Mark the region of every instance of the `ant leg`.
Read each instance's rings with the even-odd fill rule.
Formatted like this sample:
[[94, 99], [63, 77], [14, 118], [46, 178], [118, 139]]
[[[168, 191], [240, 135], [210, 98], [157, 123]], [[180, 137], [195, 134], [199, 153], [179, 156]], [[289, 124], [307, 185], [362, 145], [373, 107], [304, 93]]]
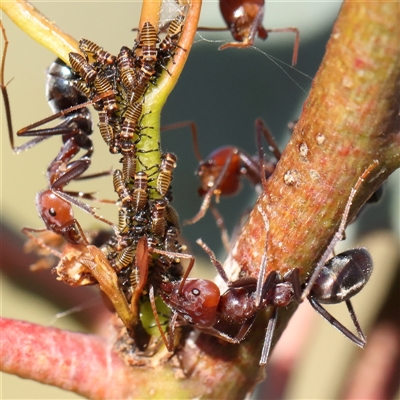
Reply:
[[216, 259], [214, 252], [201, 240], [203, 239], [197, 239], [196, 243], [201, 246], [204, 251], [206, 252], [217, 271], [221, 277], [228, 286], [231, 286], [231, 282], [226, 273], [223, 267], [220, 262]]
[[267, 262], [268, 261], [267, 254], [269, 234], [269, 221], [267, 213], [263, 210], [259, 203], [256, 207], [261, 214], [263, 218], [266, 233], [265, 246], [265, 251], [263, 254], [262, 262], [260, 268], [258, 276], [256, 289], [255, 294], [255, 305], [259, 307], [264, 296], [264, 287], [272, 273], [269, 274], [264, 284], [264, 280], [266, 272]]
[[99, 215], [94, 211], [94, 208], [83, 202], [71, 196], [64, 192], [55, 189], [51, 189], [54, 194], [60, 198], [68, 202], [69, 203], [74, 205], [93, 216], [95, 218], [111, 226], [115, 233], [118, 234], [118, 229], [116, 225], [114, 223]]
[[191, 225], [197, 222], [204, 217], [205, 214], [210, 205], [211, 199], [212, 201], [212, 196], [216, 194], [218, 186], [219, 186], [227, 173], [234, 155], [234, 150], [227, 159], [221, 171], [218, 176], [213, 185], [207, 192], [201, 205], [200, 209], [196, 215], [190, 219], [183, 222], [183, 225]]
[[277, 320], [278, 312], [277, 308], [274, 308], [274, 309], [273, 313], [268, 322], [262, 350], [261, 357], [259, 363], [260, 366], [265, 366], [267, 363], [272, 343], [273, 336], [275, 329]]
[[0, 28], [1, 28], [4, 41], [4, 45], [1, 64], [0, 79], [0, 83], [6, 115], [7, 124], [9, 136], [9, 140], [12, 148], [14, 151], [14, 138], [12, 122], [11, 111], [10, 103], [7, 88], [9, 81], [6, 85], [4, 77], [5, 63], [7, 52], [9, 42], [6, 33], [6, 31], [1, 21], [0, 22]]
[[276, 166], [275, 162], [269, 161], [268, 163], [265, 159], [265, 155], [263, 150], [262, 139], [261, 135], [263, 134], [269, 146], [269, 149], [273, 154], [277, 161], [279, 161], [281, 157], [281, 153], [272, 135], [261, 119], [256, 119], [255, 123], [256, 129], [256, 139], [258, 151], [259, 165], [259, 169], [264, 192], [267, 192], [267, 177], [271, 176]]
[[159, 254], [164, 255], [170, 258], [185, 258], [190, 260], [189, 265], [186, 270], [185, 273], [182, 278], [181, 281], [178, 292], [181, 295], [184, 284], [194, 265], [195, 259], [195, 257], [191, 255], [187, 254], [174, 252], [166, 251], [154, 248], [149, 248], [150, 252]]
[[[62, 187], [68, 184], [72, 180], [81, 175], [90, 165], [90, 159], [86, 158], [67, 164], [71, 168], [52, 183], [50, 189], [55, 195], [71, 204], [75, 205], [84, 211], [92, 215], [97, 219], [109, 225], [117, 232], [117, 227], [110, 221], [95, 213], [94, 208], [75, 198], [68, 194], [68, 192], [63, 192]], [[63, 148], [48, 169], [48, 174], [51, 176], [54, 172], [53, 170], [58, 168], [58, 161], [66, 161], [62, 158], [67, 158], [73, 154], [76, 149], [71, 141], [71, 153], [68, 152], [68, 148]]]
[[345, 229], [348, 217], [353, 200], [359, 188], [366, 178], [370, 173], [379, 163], [376, 159], [363, 173], [358, 179], [355, 185], [351, 190], [349, 197], [346, 204], [338, 230], [335, 234], [322, 256], [314, 270], [310, 279], [308, 282], [306, 287], [303, 292], [301, 297], [301, 301], [308, 297], [315, 282], [337, 243], [342, 239], [343, 233]]
[[270, 29], [266, 29], [267, 32], [291, 32], [295, 33], [295, 39], [293, 51], [292, 60], [292, 66], [295, 66], [297, 63], [299, 44], [300, 36], [299, 31], [297, 28], [291, 27], [287, 27], [289, 28], [280, 28]]
[[62, 258], [62, 254], [51, 247], [42, 240], [31, 234], [33, 233], [30, 232], [34, 232], [38, 233], [47, 231], [47, 229], [37, 229], [25, 227], [21, 230], [23, 234], [24, 234], [29, 238], [34, 241], [37, 245], [44, 249], [48, 251], [53, 255], [59, 258], [60, 259]]
[[77, 177], [76, 176], [75, 180], [81, 180], [92, 179], [100, 177], [109, 176], [113, 174], [113, 169], [109, 169], [111, 170], [99, 172]]
[[264, 157], [262, 153], [260, 153], [260, 147], [262, 150], [261, 139], [261, 134], [263, 134], [269, 146], [269, 150], [273, 153], [274, 157], [279, 161], [281, 157], [282, 153], [279, 149], [277, 144], [271, 133], [262, 120], [262, 119], [258, 118], [255, 122], [256, 128], [257, 142], [259, 150], [259, 155], [260, 159]]
[[74, 111], [87, 107], [102, 100], [102, 99], [114, 94], [115, 93], [111, 90], [95, 96], [92, 100], [72, 106], [64, 110], [60, 110], [60, 111], [52, 115], [41, 120], [31, 124], [21, 129], [17, 133], [17, 135], [24, 136], [26, 132], [32, 130], [32, 129], [43, 125], [56, 119], [69, 114]]
[[81, 259], [80, 262], [87, 267], [93, 276], [98, 282], [101, 290], [105, 293], [112, 303], [117, 313], [128, 330], [131, 331], [135, 323], [136, 322], [123, 292], [120, 287], [117, 275], [115, 271], [109, 263], [102, 251], [93, 245], [88, 245], [87, 248], [92, 258], [93, 259]]
[[93, 195], [97, 192], [86, 193], [75, 191], [63, 191], [63, 193], [65, 193], [73, 197], [78, 197], [81, 199], [89, 200], [100, 203], [111, 204], [117, 204], [117, 200], [104, 199], [100, 199]]
[[245, 39], [243, 42], [229, 42], [224, 44], [220, 46], [218, 50], [223, 50], [229, 48], [247, 48], [252, 46], [254, 42], [254, 40]]
[[169, 323], [169, 338], [167, 339], [166, 335], [163, 330], [161, 323], [158, 316], [158, 312], [156, 307], [154, 293], [154, 287], [150, 284], [149, 293], [149, 297], [151, 306], [156, 323], [163, 341], [168, 351], [172, 353], [173, 349], [175, 332], [175, 325], [178, 315], [175, 311]]
[[350, 300], [346, 300], [346, 302], [345, 302], [349, 312], [350, 316], [357, 331], [361, 340], [362, 340], [364, 344], [363, 348], [364, 347], [366, 343], [366, 339], [361, 327], [359, 323], [352, 304]]
[[183, 128], [189, 126], [191, 130], [192, 136], [193, 147], [194, 153], [200, 163], [203, 159], [200, 152], [198, 140], [197, 126], [196, 126], [195, 122], [191, 121], [182, 121], [184, 122], [180, 122], [168, 125], [162, 126], [160, 130], [161, 132], [171, 130]]
[[229, 253], [230, 249], [230, 242], [228, 232], [225, 226], [223, 217], [222, 216], [219, 212], [215, 205], [211, 204], [210, 205], [210, 209], [213, 215], [216, 222], [217, 226], [220, 230], [221, 235], [221, 239], [226, 252]]
[[354, 324], [355, 324], [357, 330], [361, 337], [358, 337], [350, 331], [334, 317], [326, 310], [313, 298], [309, 296], [309, 301], [313, 308], [325, 319], [333, 326], [337, 329], [346, 337], [361, 348], [365, 348], [366, 340], [364, 335], [362, 332], [351, 304], [349, 300], [345, 301], [347, 306]]
[[299, 304], [303, 301], [302, 298], [301, 286], [300, 277], [300, 272], [298, 268], [294, 268], [290, 273], [286, 281], [291, 283], [292, 285], [293, 291], [293, 295], [295, 299]]
[[75, 219], [73, 221], [75, 226], [76, 226], [83, 241], [83, 242], [86, 246], [89, 245], [89, 241], [88, 241], [86, 236], [79, 222]]
[[215, 27], [197, 27], [197, 31], [215, 32], [224, 32], [229, 30], [229, 28], [227, 27], [223, 27], [219, 28]]

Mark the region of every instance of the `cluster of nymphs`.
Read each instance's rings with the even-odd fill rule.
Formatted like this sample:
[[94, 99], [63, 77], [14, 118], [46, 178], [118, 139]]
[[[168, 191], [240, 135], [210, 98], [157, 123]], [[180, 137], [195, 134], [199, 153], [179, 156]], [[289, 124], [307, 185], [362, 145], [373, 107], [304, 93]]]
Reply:
[[[183, 250], [178, 240], [180, 230], [177, 213], [169, 203], [172, 199], [170, 184], [176, 164], [176, 156], [172, 153], [162, 153], [160, 164], [147, 166], [141, 160], [141, 154], [145, 152], [159, 152], [159, 146], [149, 150], [140, 150], [136, 147], [141, 140], [147, 140], [151, 137], [141, 131], [153, 129], [142, 125], [142, 104], [146, 101], [145, 94], [149, 84], [156, 85], [158, 78], [163, 70], [167, 71], [167, 62], [173, 58], [184, 23], [185, 14], [179, 14], [170, 24], [165, 38], [161, 42], [154, 26], [148, 22], [144, 24], [132, 49], [124, 46], [116, 57], [94, 43], [86, 39], [80, 39], [79, 47], [86, 57], [76, 53], [70, 53], [69, 58], [72, 69], [80, 76], [72, 84], [92, 102], [99, 115], [99, 130], [111, 153], [121, 155], [122, 168], [114, 170], [113, 177], [114, 189], [118, 196], [119, 210], [118, 224], [115, 235], [100, 247], [108, 263], [118, 276], [118, 289], [96, 278], [105, 293], [104, 284], [113, 292], [111, 296], [124, 296], [129, 305], [127, 309], [124, 299], [120, 298], [118, 304], [113, 304], [133, 337], [144, 331], [135, 327], [140, 323], [140, 299], [147, 298], [148, 289], [150, 282], [156, 291], [162, 281], [175, 281], [182, 277], [182, 269], [179, 258], [156, 254], [157, 249], [172, 253], [179, 253]], [[143, 348], [147, 346], [146, 340], [136, 340], [139, 344], [144, 342]], [[153, 254], [148, 253], [149, 247]]]

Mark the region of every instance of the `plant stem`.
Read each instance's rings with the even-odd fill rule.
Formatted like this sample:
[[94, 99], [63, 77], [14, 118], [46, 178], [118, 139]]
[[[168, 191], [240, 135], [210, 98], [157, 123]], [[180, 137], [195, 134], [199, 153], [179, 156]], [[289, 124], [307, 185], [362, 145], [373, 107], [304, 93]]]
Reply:
[[23, 0], [14, 0], [12, 1], [0, 1], [0, 7], [13, 22], [22, 30], [30, 36], [36, 41], [53, 52], [66, 63], [69, 65], [69, 60], [68, 53], [75, 52], [81, 53], [78, 47], [78, 42], [68, 34], [64, 32], [42, 14], [31, 4], [27, 1]]
[[[397, 3], [345, 1], [331, 36], [323, 62], [313, 83], [311, 92], [303, 107], [303, 112], [290, 141], [272, 177], [267, 182], [267, 192], [261, 195], [233, 251], [226, 269], [257, 278], [264, 253], [268, 256], [267, 272], [275, 269], [282, 274], [299, 267], [303, 281], [312, 270], [338, 228], [347, 199], [359, 176], [376, 158], [379, 163], [357, 193], [350, 215], [350, 221], [368, 198], [393, 171], [400, 166], [399, 92], [400, 82], [399, 9]], [[238, 398], [250, 392], [262, 374], [258, 375], [258, 365], [269, 309], [256, 322], [247, 339], [239, 346], [226, 345], [223, 349], [215, 340], [201, 335], [197, 343], [201, 351], [195, 354], [192, 347], [183, 350], [182, 359], [194, 366], [191, 377], [207, 383], [207, 398]], [[292, 303], [292, 308], [280, 310], [275, 342], [297, 306]], [[269, 226], [267, 230], [260, 209], [269, 216]]]
[[[140, 159], [141, 163], [138, 163], [138, 169], [157, 167], [160, 163], [161, 159], [161, 154], [159, 150], [160, 136], [160, 129], [161, 111], [169, 95], [175, 86], [179, 78], [188, 57], [195, 36], [201, 8], [201, 0], [192, 1], [187, 13], [184, 26], [180, 37], [178, 49], [174, 58], [174, 63], [170, 62], [167, 66], [170, 74], [165, 71], [162, 73], [155, 86], [150, 87], [146, 92], [143, 104], [143, 116], [142, 125], [149, 128], [143, 129], [142, 133], [150, 136], [145, 140], [141, 140], [137, 145], [137, 150], [140, 154]], [[142, 27], [145, 22], [149, 22], [157, 28], [159, 19], [159, 10], [161, 6], [161, 0], [156, 1], [152, 0], [144, 0], [142, 10], [139, 26]], [[158, 172], [158, 168], [152, 176], [152, 180], [149, 184], [154, 186], [156, 183], [156, 179]], [[156, 191], [153, 197], [157, 197]]]

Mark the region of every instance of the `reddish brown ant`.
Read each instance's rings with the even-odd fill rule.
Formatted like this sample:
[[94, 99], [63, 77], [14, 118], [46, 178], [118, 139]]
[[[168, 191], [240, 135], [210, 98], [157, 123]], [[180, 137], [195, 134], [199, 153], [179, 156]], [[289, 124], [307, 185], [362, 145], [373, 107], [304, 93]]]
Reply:
[[[234, 195], [241, 189], [241, 176], [246, 177], [249, 181], [255, 185], [261, 184], [263, 176], [270, 176], [275, 168], [276, 162], [280, 160], [281, 153], [270, 132], [261, 119], [255, 121], [258, 150], [258, 156], [252, 156], [240, 148], [233, 146], [227, 146], [221, 147], [215, 150], [205, 159], [202, 158], [199, 150], [196, 125], [192, 122], [187, 121], [167, 126], [162, 127], [161, 130], [165, 130], [174, 129], [187, 126], [191, 126], [194, 150], [195, 154], [199, 161], [199, 165], [197, 170], [197, 174], [200, 178], [201, 184], [199, 191], [200, 196], [205, 196], [199, 211], [193, 218], [185, 221], [185, 224], [193, 224], [199, 221], [205, 214], [211, 203], [214, 195], [219, 202], [219, 197], [223, 195]], [[263, 135], [268, 143], [270, 149], [277, 161], [264, 161], [262, 169], [260, 166], [260, 161], [264, 156], [261, 145], [261, 136]]]
[[296, 35], [293, 52], [292, 61], [293, 66], [297, 65], [297, 61], [299, 42], [299, 32], [297, 28], [291, 27], [286, 28], [266, 29], [262, 26], [262, 22], [264, 14], [264, 6], [265, 0], [220, 0], [219, 3], [222, 16], [228, 28], [199, 28], [199, 30], [208, 31], [218, 31], [229, 30], [236, 42], [230, 42], [223, 45], [218, 49], [222, 50], [230, 47], [243, 48], [252, 46], [257, 35], [261, 40], [266, 40], [269, 32], [292, 32]]
[[[268, 256], [264, 254], [258, 279], [247, 277], [230, 282], [221, 264], [217, 261], [213, 252], [200, 240], [197, 241], [207, 253], [219, 274], [229, 288], [222, 296], [219, 289], [213, 282], [202, 279], [187, 279], [194, 264], [194, 256], [184, 255], [190, 259], [190, 264], [181, 281], [161, 283], [160, 295], [173, 312], [170, 324], [170, 335], [168, 340], [159, 325], [160, 332], [169, 351], [173, 351], [174, 324], [179, 317], [188, 323], [193, 325], [201, 331], [232, 343], [240, 343], [250, 330], [258, 311], [267, 307], [273, 307], [273, 312], [267, 327], [259, 365], [265, 365], [268, 359], [277, 318], [278, 307], [287, 307], [292, 301], [302, 302], [307, 298], [317, 312], [355, 344], [361, 347], [365, 346], [366, 340], [353, 309], [350, 299], [364, 287], [372, 272], [372, 260], [366, 249], [353, 249], [329, 259], [333, 249], [343, 235], [354, 196], [364, 180], [378, 163], [377, 160], [364, 171], [351, 191], [345, 207], [339, 228], [315, 268], [303, 291], [300, 283], [298, 267], [282, 277], [275, 271], [267, 272]], [[320, 303], [335, 304], [345, 301], [358, 334], [358, 337], [352, 333], [323, 308]], [[151, 285], [149, 294], [156, 320], [157, 316], [154, 299], [154, 289]], [[176, 258], [177, 254], [154, 250], [152, 251]], [[236, 335], [231, 334], [232, 328], [236, 331]], [[268, 233], [268, 223], [266, 219], [266, 228]]]

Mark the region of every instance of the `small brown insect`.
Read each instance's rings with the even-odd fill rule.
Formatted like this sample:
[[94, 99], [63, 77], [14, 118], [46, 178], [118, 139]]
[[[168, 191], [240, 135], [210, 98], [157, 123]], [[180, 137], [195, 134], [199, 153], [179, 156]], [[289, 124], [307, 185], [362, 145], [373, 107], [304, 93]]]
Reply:
[[91, 54], [95, 60], [99, 62], [102, 65], [111, 65], [115, 63], [116, 57], [103, 49], [103, 48], [99, 46], [93, 42], [87, 39], [82, 38], [79, 42], [79, 49], [86, 54]]
[[132, 200], [133, 206], [136, 211], [139, 211], [144, 208], [147, 203], [148, 197], [147, 190], [148, 178], [146, 172], [140, 171], [135, 174], [134, 180], [134, 184], [132, 196]]
[[159, 173], [156, 184], [157, 191], [163, 196], [167, 193], [173, 176], [172, 175], [173, 171], [176, 166], [177, 157], [172, 153], [165, 153], [161, 162]]
[[161, 67], [167, 71], [166, 66], [167, 62], [171, 59], [174, 63], [173, 57], [175, 53], [175, 50], [177, 47], [185, 51], [187, 50], [178, 45], [178, 41], [184, 25], [185, 15], [180, 13], [169, 25], [167, 34], [164, 38], [159, 45], [158, 54], [158, 61]]
[[127, 267], [132, 263], [134, 255], [134, 250], [132, 246], [130, 246], [121, 250], [117, 256], [115, 260], [115, 266], [117, 270], [121, 270]]
[[166, 200], [162, 199], [157, 199], [159, 200], [155, 200], [151, 208], [152, 222], [152, 230], [154, 235], [157, 236], [163, 237], [165, 232], [166, 223], [165, 216], [165, 211], [168, 203]]
[[133, 181], [136, 171], [136, 161], [135, 152], [130, 152], [132, 153], [126, 153], [120, 162], [122, 161], [123, 167], [122, 172], [123, 170], [123, 177], [125, 182], [130, 183]]
[[145, 59], [140, 69], [136, 75], [137, 81], [133, 91], [132, 90], [130, 101], [132, 103], [136, 102], [144, 94], [147, 89], [150, 80], [156, 72], [154, 63], [152, 61], [148, 63]]
[[133, 60], [133, 55], [130, 49], [125, 46], [121, 48], [119, 55], [118, 53], [117, 66], [118, 70], [121, 77], [122, 83], [128, 93], [132, 92], [137, 83]]
[[115, 113], [118, 109], [118, 105], [117, 105], [115, 93], [110, 83], [106, 77], [102, 74], [98, 74], [95, 78], [93, 82], [97, 95], [105, 95], [102, 101], [103, 103], [103, 108], [107, 113], [109, 115]]
[[109, 123], [109, 120], [106, 111], [99, 111], [99, 121], [98, 126], [102, 137], [105, 142], [109, 147], [111, 153], [115, 153], [112, 150], [114, 145], [115, 139], [115, 135], [113, 129]]
[[121, 171], [122, 170], [115, 170], [113, 176], [113, 183], [115, 192], [117, 193], [119, 198], [121, 202], [124, 207], [131, 204], [133, 200], [130, 191], [127, 187], [124, 181], [123, 175]]
[[156, 64], [157, 59], [157, 48], [156, 46], [159, 41], [158, 35], [156, 30], [152, 24], [148, 22], [145, 22], [140, 33], [138, 48], [141, 48], [142, 52], [142, 56], [143, 62]]
[[71, 52], [69, 55], [69, 59], [72, 69], [76, 71], [82, 78], [87, 84], [92, 84], [95, 79], [97, 75], [97, 72], [93, 66], [87, 62], [83, 56], [78, 53]]
[[123, 124], [121, 129], [120, 136], [123, 140], [132, 140], [135, 134], [137, 134], [141, 129], [139, 122], [140, 117], [142, 113], [142, 104], [137, 102], [133, 102], [135, 103], [130, 103], [125, 113], [124, 120]]

